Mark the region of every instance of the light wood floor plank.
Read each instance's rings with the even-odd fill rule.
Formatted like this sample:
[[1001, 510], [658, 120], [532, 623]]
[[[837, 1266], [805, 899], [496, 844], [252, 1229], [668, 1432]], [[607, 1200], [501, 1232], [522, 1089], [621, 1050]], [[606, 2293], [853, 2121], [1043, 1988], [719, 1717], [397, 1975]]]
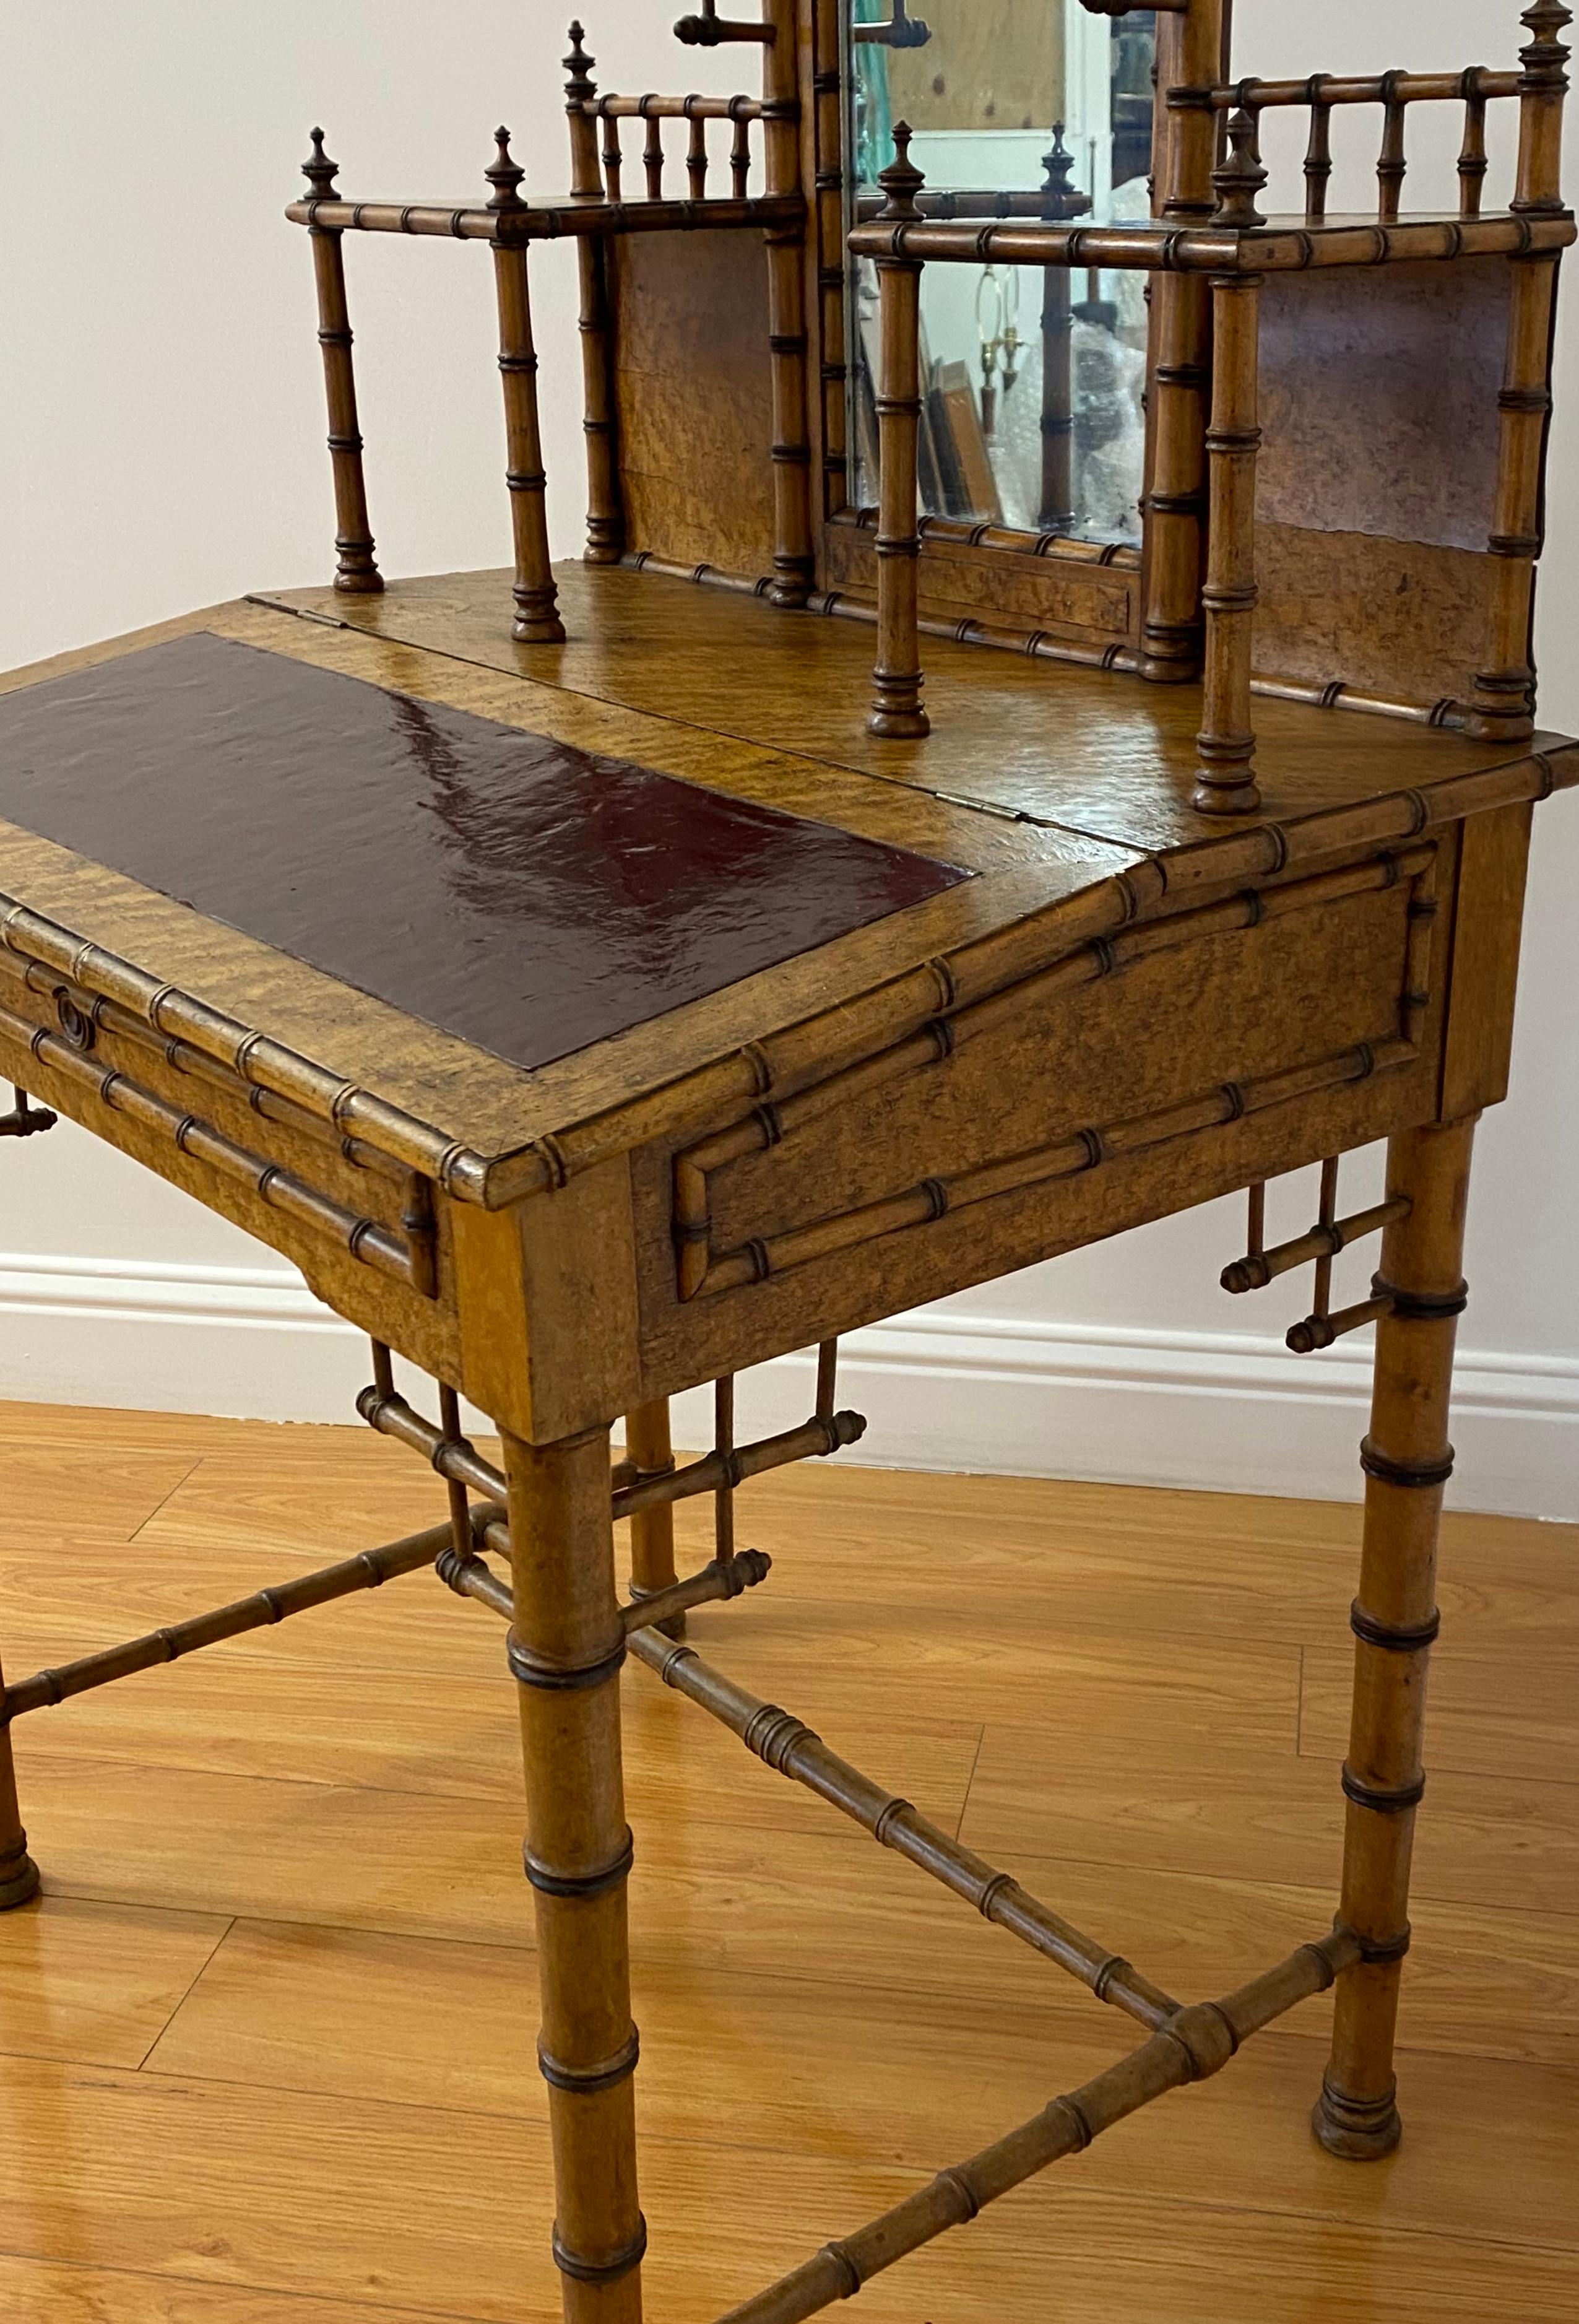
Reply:
[[[1339, 1766], [1315, 1758], [1259, 1759], [1225, 1751], [1208, 1761], [1162, 1764], [1137, 1733], [1125, 1743], [1080, 1750], [1030, 1729], [987, 1728], [961, 1835], [985, 1855], [1060, 1856], [1335, 1888], [1341, 1864], [1342, 1823], [1334, 1819]], [[1540, 1913], [1579, 1913], [1579, 1784], [1533, 1784], [1445, 1772], [1432, 1776], [1417, 1830], [1414, 1886], [1421, 1899], [1469, 1903], [1491, 1893], [1510, 1909]]]
[[[0, 2317], [23, 2324], [387, 2324], [392, 2311], [384, 2304], [349, 2303], [314, 2297], [300, 2299], [239, 2288], [215, 2288], [125, 2268], [76, 2266], [0, 2253]], [[473, 2324], [465, 2310], [398, 2310], [405, 2324]]]
[[[1433, 1652], [1429, 1679], [1428, 1769], [1579, 1784], [1579, 1692], [1573, 1653], [1464, 1646], [1449, 1638]], [[1347, 1743], [1352, 1655], [1341, 1650], [1310, 1648], [1304, 1655], [1301, 1749], [1313, 1757], [1341, 1758]]]
[[[0, 1923], [0, 2318], [98, 2324], [553, 2324], [559, 2299], [544, 2252], [549, 2202], [513, 1720], [497, 1623], [420, 1576], [20, 1724], [17, 1757], [46, 1899]], [[935, 1816], [1187, 1998], [1225, 1989], [1326, 1923], [1333, 1905], [1356, 1510], [1009, 1480], [912, 1477], [820, 1465], [762, 1480], [743, 1498], [741, 1535], [776, 1558], [763, 1590], [696, 1623], [703, 1650]], [[1579, 1644], [1579, 1530], [1455, 1517], [1447, 1526], [1441, 1656], [1400, 2047], [1406, 2145], [1374, 2171], [1334, 2163], [1307, 2129], [1330, 2004], [1312, 2004], [1203, 2089], [1165, 2103], [863, 2294], [878, 2324], [1567, 2324], [1579, 2301], [1579, 1774], [1564, 1678]], [[743, 1753], [734, 1740], [633, 1669], [627, 1728], [653, 2324], [698, 2324], [1120, 2053], [1135, 2029]], [[370, 1434], [12, 1408], [0, 1416], [10, 1515], [0, 1526], [0, 1642], [10, 1674], [87, 1651], [439, 1518], [443, 1494], [420, 1462]], [[710, 1554], [705, 1505], [681, 1510], [682, 1563]]]
[[51, 1895], [37, 1906], [0, 1922], [0, 2052], [132, 2068], [141, 2064], [231, 1925], [226, 1917], [138, 1909], [114, 1903], [78, 1902]]

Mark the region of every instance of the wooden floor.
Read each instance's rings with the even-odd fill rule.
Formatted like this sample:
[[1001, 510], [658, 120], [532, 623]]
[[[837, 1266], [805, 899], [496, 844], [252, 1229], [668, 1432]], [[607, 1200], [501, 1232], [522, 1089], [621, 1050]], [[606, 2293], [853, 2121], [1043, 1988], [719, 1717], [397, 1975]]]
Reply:
[[[16, 1754], [44, 1898], [0, 1923], [0, 2317], [59, 2324], [550, 2324], [559, 2304], [545, 2252], [550, 2200], [511, 1690], [495, 1620], [421, 1575], [20, 1722]], [[1358, 1516], [1348, 1508], [1048, 1483], [907, 1476], [815, 1464], [748, 1489], [740, 1538], [774, 1554], [772, 1579], [744, 1603], [693, 1618], [704, 1650], [1187, 1998], [1223, 1991], [1329, 1921]], [[1387, 2164], [1344, 2166], [1316, 2149], [1306, 2123], [1322, 2064], [1325, 2001], [1260, 2039], [1212, 2085], [1166, 2101], [869, 2289], [854, 2314], [886, 2324], [1573, 2324], [1579, 2282], [1579, 1530], [1466, 1518], [1450, 1522], [1402, 2051], [1406, 2144]], [[1118, 2056], [1139, 2032], [745, 1756], [732, 1739], [633, 1665], [626, 1680], [651, 2315], [657, 2324], [706, 2324], [735, 2300]], [[0, 1409], [5, 1484], [0, 1637], [14, 1678], [438, 1518], [442, 1490], [409, 1452], [367, 1434], [12, 1406]]]

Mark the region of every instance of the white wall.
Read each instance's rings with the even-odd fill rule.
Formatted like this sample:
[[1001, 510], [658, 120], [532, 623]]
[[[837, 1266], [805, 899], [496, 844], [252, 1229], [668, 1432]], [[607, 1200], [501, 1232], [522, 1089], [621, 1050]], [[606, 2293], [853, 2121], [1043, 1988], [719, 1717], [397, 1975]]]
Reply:
[[[458, 14], [422, 0], [275, 0], [268, 9], [89, 0], [45, 11], [6, 0], [0, 107], [1, 664], [8, 666], [237, 593], [325, 577], [330, 517], [304, 239], [280, 219], [311, 123], [321, 118], [353, 191], [448, 198], [476, 187], [503, 117], [536, 185], [563, 187], [562, 11], [536, 0], [474, 0]], [[1212, 1207], [862, 1335], [852, 1350], [852, 1392], [873, 1414], [873, 1458], [1336, 1495], [1352, 1490], [1366, 1352], [1360, 1342], [1302, 1364], [1279, 1348], [1297, 1288], [1233, 1304], [1214, 1286], [1242, 1231], [1238, 1204]], [[67, 1129], [0, 1153], [0, 1395], [332, 1419], [364, 1374], [360, 1347], [269, 1253]], [[1579, 1017], [1572, 1004], [1579, 798], [1541, 810], [1513, 1098], [1483, 1128], [1458, 1434], [1463, 1503], [1579, 1519], [1579, 1213], [1565, 1162], [1579, 1144]], [[481, 250], [369, 239], [351, 254], [375, 529], [391, 574], [505, 562], [508, 551], [486, 258]], [[1238, 72], [1506, 61], [1518, 41], [1516, 0], [1254, 2], [1243, 7]], [[1570, 299], [1563, 339], [1539, 640], [1547, 722], [1579, 732], [1579, 309]], [[605, 86], [730, 88], [739, 52], [677, 51], [667, 31], [679, 0], [594, 0], [590, 34]], [[553, 520], [567, 552], [577, 545], [582, 493], [570, 271], [560, 249], [539, 268]], [[762, 1413], [799, 1402], [805, 1379], [790, 1366], [753, 1386]], [[1307, 1222], [1308, 1186], [1279, 1190], [1277, 1224]]]

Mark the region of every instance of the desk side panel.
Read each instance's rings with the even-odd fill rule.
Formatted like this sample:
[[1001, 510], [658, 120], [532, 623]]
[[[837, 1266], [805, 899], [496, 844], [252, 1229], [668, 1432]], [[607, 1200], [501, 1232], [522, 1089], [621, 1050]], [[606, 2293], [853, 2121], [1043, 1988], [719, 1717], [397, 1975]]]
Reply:
[[[994, 1001], [993, 1021], [890, 1077], [856, 1084], [819, 1109], [786, 1100], [773, 1143], [736, 1124], [734, 1154], [697, 1172], [721, 1150], [716, 1137], [642, 1153], [635, 1167], [644, 1394], [665, 1393], [896, 1313], [1436, 1117], [1439, 1096], [1446, 964], [1457, 851], [1457, 837], [1414, 854], [1427, 869], [1406, 878], [1383, 857], [1355, 872], [1371, 884], [1335, 901], [1312, 883], [1311, 907], [1276, 909], [1269, 889], [1261, 923], [1245, 899], [1143, 932], [1150, 949], [1105, 969], [1099, 955], [1061, 990], [1036, 978]], [[676, 1257], [696, 1244], [697, 1185], [706, 1186], [706, 1267], [691, 1259], [689, 1296]]]

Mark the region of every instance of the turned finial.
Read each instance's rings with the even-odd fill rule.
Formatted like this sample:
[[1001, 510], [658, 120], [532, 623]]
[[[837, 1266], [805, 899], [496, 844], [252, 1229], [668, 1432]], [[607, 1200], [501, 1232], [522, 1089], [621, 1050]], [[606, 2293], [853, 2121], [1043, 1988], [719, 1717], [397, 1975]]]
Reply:
[[1055, 222], [1079, 216], [1090, 208], [1089, 198], [1070, 182], [1076, 161], [1065, 144], [1065, 124], [1061, 120], [1054, 124], [1052, 147], [1043, 157], [1044, 178], [1041, 215], [1045, 221]]
[[526, 172], [514, 160], [511, 151], [511, 131], [502, 125], [494, 133], [497, 150], [496, 158], [485, 173], [494, 191], [488, 206], [490, 211], [498, 212], [522, 207], [518, 194]]
[[1242, 106], [1233, 112], [1228, 124], [1229, 154], [1213, 173], [1213, 183], [1217, 194], [1217, 205], [1211, 222], [1214, 226], [1251, 227], [1265, 224], [1265, 217], [1257, 207], [1255, 197], [1267, 184], [1268, 173], [1260, 158], [1257, 118]]
[[333, 198], [339, 164], [328, 157], [325, 149], [325, 133], [320, 127], [310, 130], [311, 152], [301, 170], [311, 189], [312, 198], [320, 200]]
[[910, 161], [910, 149], [913, 133], [909, 124], [900, 120], [892, 126], [895, 158], [880, 174], [878, 181], [887, 198], [879, 217], [887, 222], [918, 220], [921, 215], [916, 198], [926, 183], [925, 175]]
[[591, 77], [591, 69], [596, 60], [586, 51], [584, 28], [579, 21], [573, 21], [568, 29], [570, 52], [563, 60], [567, 79], [567, 101], [573, 106], [591, 98], [596, 93], [596, 85]]
[[1559, 37], [1573, 20], [1573, 12], [1562, 0], [1533, 0], [1520, 19], [1532, 36], [1529, 44], [1520, 51], [1520, 60], [1525, 69], [1525, 84], [1547, 87], [1565, 86], [1564, 69], [1571, 52]]

